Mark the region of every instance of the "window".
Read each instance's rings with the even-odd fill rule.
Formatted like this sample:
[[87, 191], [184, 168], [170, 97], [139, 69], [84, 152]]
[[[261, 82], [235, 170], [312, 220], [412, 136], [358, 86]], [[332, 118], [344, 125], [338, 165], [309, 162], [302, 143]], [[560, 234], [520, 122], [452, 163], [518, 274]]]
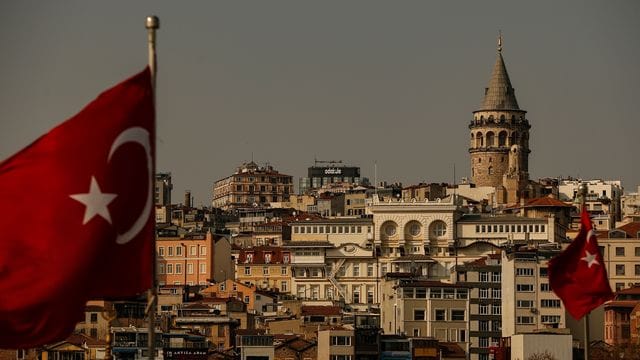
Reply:
[[172, 274], [173, 272], [173, 264], [167, 264], [166, 267], [166, 273], [168, 274]]
[[516, 271], [516, 275], [519, 276], [533, 276], [533, 272], [534, 272], [532, 268], [517, 268]]
[[443, 289], [430, 289], [430, 298], [442, 298], [442, 294], [441, 290]]
[[414, 328], [413, 331], [413, 336], [415, 337], [419, 337], [420, 335], [420, 329], [418, 328]]
[[[636, 257], [640, 257], [640, 247], [636, 247], [634, 248], [635, 254]], [[639, 236], [640, 238], [640, 233]]]
[[373, 264], [367, 264], [367, 277], [373, 277], [374, 275], [374, 268]]
[[269, 268], [266, 266], [264, 266], [263, 269], [262, 273], [264, 274], [262, 275], [269, 275]]
[[457, 289], [456, 292], [456, 298], [459, 299], [467, 299], [468, 295], [468, 290], [466, 289]]
[[623, 247], [617, 247], [616, 246], [615, 251], [616, 256], [625, 256], [625, 248]]
[[542, 267], [539, 269], [540, 277], [548, 277], [548, 268], [544, 267]]
[[542, 315], [541, 318], [541, 322], [544, 323], [560, 323], [561, 317], [558, 315]]
[[484, 348], [488, 348], [489, 346], [489, 338], [487, 337], [480, 337], [479, 340], [479, 347]]
[[352, 360], [352, 355], [330, 355], [330, 360]]
[[489, 306], [485, 304], [480, 304], [479, 307], [479, 314], [484, 315], [488, 315], [489, 313]]
[[501, 282], [501, 273], [499, 272], [493, 272], [491, 281], [494, 282]]
[[438, 321], [446, 321], [446, 310], [442, 309], [436, 309], [435, 312], [435, 320]]
[[197, 254], [197, 247], [195, 246], [190, 246], [190, 255], [192, 256], [196, 256]]
[[200, 249], [200, 255], [203, 256], [207, 254], [207, 250], [206, 246], [201, 246]]
[[206, 274], [207, 270], [207, 268], [206, 264], [200, 264], [200, 274]]
[[423, 309], [414, 309], [414, 320], [419, 321], [421, 321], [425, 320], [425, 310]]
[[426, 298], [426, 288], [415, 288], [415, 298]]
[[560, 300], [558, 299], [542, 299], [541, 302], [541, 307], [546, 308], [560, 308]]
[[244, 267], [244, 275], [251, 275], [251, 268], [249, 267]]
[[479, 288], [479, 298], [484, 299], [488, 298], [489, 296], [489, 289], [485, 288], [481, 288], [480, 290]]
[[444, 236], [446, 232], [446, 224], [442, 221], [435, 221], [432, 226], [432, 233], [434, 236], [439, 237]]
[[353, 267], [353, 276], [355, 277], [359, 277], [360, 275], [360, 265], [358, 264], [354, 264]]
[[517, 284], [517, 291], [522, 292], [532, 292], [534, 291], [533, 286], [532, 284]]
[[182, 264], [177, 263], [179, 264], [175, 264], [175, 273], [178, 274], [182, 274]]
[[173, 256], [173, 248], [174, 247], [170, 246], [166, 249], [168, 250], [168, 256]]
[[549, 283], [541, 283], [540, 286], [542, 292], [548, 292], [550, 291], [550, 287]]
[[616, 275], [625, 275], [625, 265], [623, 264], [616, 264]]
[[226, 286], [225, 282], [221, 282], [219, 286], [219, 290], [222, 292], [226, 291]]
[[489, 282], [489, 273], [487, 272], [480, 272], [479, 274], [480, 282]]
[[248, 304], [250, 300], [250, 297], [248, 296], [244, 296], [244, 303]]
[[635, 265], [635, 273], [636, 277], [638, 275], [640, 275], [640, 265], [636, 264]]
[[182, 256], [182, 246], [177, 246], [176, 249], [176, 256]]
[[480, 320], [479, 323], [479, 331], [489, 331], [489, 321], [487, 320]]
[[534, 323], [533, 318], [532, 316], [517, 316], [516, 319], [516, 323], [519, 324], [532, 324]]
[[288, 282], [286, 281], [281, 281], [281, 286], [280, 288], [281, 292], [287, 292], [288, 290]]
[[533, 306], [533, 301], [531, 300], [517, 300], [517, 304], [516, 302], [517, 308], [532, 308]]
[[333, 346], [351, 346], [351, 337], [349, 336], [331, 336], [330, 339], [330, 344]]
[[446, 299], [454, 299], [455, 297], [455, 289], [443, 289], [443, 298]]
[[281, 275], [287, 275], [287, 267], [281, 267]]
[[492, 307], [492, 314], [495, 315], [500, 315], [501, 313], [501, 305], [499, 304], [493, 304]]
[[465, 310], [457, 309], [452, 309], [451, 312], [451, 321], [464, 321], [465, 319]]
[[91, 313], [90, 316], [90, 322], [93, 323], [97, 323], [98, 319], [98, 314], [96, 313]]
[[[160, 256], [164, 256], [165, 250], [164, 252], [164, 247], [159, 247], [158, 250], [158, 255]], [[636, 248], [636, 249], [640, 249], [640, 248]]]
[[499, 288], [495, 289], [495, 288], [491, 290], [493, 300], [494, 299], [501, 299], [501, 289]]
[[193, 269], [193, 265], [192, 263], [188, 263], [187, 266], [187, 274], [192, 274], [194, 273]]

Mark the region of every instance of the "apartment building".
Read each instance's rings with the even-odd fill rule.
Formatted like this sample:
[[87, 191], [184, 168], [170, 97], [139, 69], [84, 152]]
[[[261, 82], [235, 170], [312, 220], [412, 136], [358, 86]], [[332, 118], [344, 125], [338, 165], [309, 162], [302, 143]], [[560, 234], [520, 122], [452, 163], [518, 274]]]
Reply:
[[381, 323], [385, 334], [406, 334], [412, 337], [432, 337], [444, 342], [455, 342], [464, 349], [468, 349], [469, 319], [469, 290], [466, 285], [445, 283], [438, 281], [425, 280], [408, 275], [401, 277], [388, 274], [383, 281], [383, 298], [381, 302]]
[[548, 279], [548, 261], [560, 252], [559, 248], [532, 248], [517, 250], [510, 249], [503, 252], [501, 260], [502, 276], [501, 294], [502, 298], [502, 337], [508, 337], [515, 334], [529, 333], [537, 330], [551, 328], [567, 328], [565, 307], [561, 301], [551, 290]]
[[456, 266], [453, 274], [454, 282], [469, 287], [469, 340], [470, 344], [469, 353], [471, 360], [488, 360], [490, 356], [490, 346], [499, 343], [501, 335], [502, 321], [501, 309], [502, 305], [501, 272], [501, 254], [491, 254], [478, 259]]
[[[578, 194], [578, 187], [582, 184], [588, 185], [588, 193], [585, 200], [585, 205], [590, 213], [594, 215], [601, 214], [607, 215], [608, 219], [608, 224], [615, 227], [616, 221], [622, 220], [622, 207], [621, 198], [624, 191], [620, 180], [606, 180], [596, 179], [588, 180], [564, 179], [559, 181], [558, 189], [560, 201], [574, 201]], [[601, 230], [608, 230], [609, 228], [598, 227]]]
[[611, 288], [617, 291], [622, 289], [627, 288], [640, 284], [640, 222], [633, 222], [608, 231], [599, 231], [597, 235], [599, 247], [602, 255], [605, 262]]
[[319, 219], [294, 221], [289, 223], [291, 230], [291, 241], [286, 242], [285, 247], [291, 249], [292, 253], [293, 281], [295, 285], [295, 293], [299, 298], [323, 300], [342, 299], [358, 308], [364, 309], [378, 302], [377, 280], [380, 275], [372, 245], [373, 220], [364, 218], [339, 218], [335, 219]]
[[185, 235], [181, 237], [177, 236], [157, 236], [156, 243], [157, 279], [159, 285], [206, 285], [213, 279], [214, 271], [215, 242], [214, 237], [211, 233], [195, 233]]
[[271, 166], [259, 166], [252, 161], [243, 164], [237, 168], [234, 174], [216, 181], [213, 187], [213, 198], [212, 203], [213, 207], [220, 208], [226, 210], [241, 207], [248, 207], [265, 205], [271, 202], [279, 202], [288, 201], [291, 194], [293, 194], [293, 177], [279, 172]]
[[355, 360], [354, 334], [354, 330], [341, 328], [337, 328], [318, 331], [317, 347], [318, 349], [318, 360]]
[[269, 246], [259, 246], [241, 249], [238, 256], [236, 264], [235, 275], [237, 281], [246, 285], [255, 285], [257, 289], [277, 291], [283, 293], [287, 293], [291, 292], [292, 286], [292, 251], [288, 248]]

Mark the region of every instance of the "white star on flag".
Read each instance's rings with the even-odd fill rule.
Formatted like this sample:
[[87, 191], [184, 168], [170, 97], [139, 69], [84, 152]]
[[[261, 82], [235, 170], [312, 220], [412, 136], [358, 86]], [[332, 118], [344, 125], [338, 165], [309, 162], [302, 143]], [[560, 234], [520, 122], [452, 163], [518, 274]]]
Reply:
[[98, 184], [94, 176], [92, 176], [91, 179], [90, 188], [88, 193], [68, 195], [73, 199], [85, 205], [86, 207], [83, 221], [83, 225], [90, 221], [94, 217], [98, 215], [102, 217], [111, 225], [111, 217], [107, 206], [118, 194], [102, 193]]
[[588, 266], [590, 269], [593, 264], [598, 265], [599, 265], [599, 263], [596, 259], [596, 254], [592, 254], [587, 250], [585, 250], [586, 256], [581, 258], [581, 260], [583, 260], [588, 263]]

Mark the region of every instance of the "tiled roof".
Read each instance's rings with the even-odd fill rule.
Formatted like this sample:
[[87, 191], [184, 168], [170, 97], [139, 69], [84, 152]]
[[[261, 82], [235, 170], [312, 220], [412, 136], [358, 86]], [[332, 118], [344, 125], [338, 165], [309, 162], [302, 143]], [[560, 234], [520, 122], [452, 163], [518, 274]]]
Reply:
[[605, 304], [605, 308], [617, 307], [630, 308], [634, 308], [636, 305], [640, 304], [640, 300], [614, 300]]
[[341, 315], [341, 308], [338, 306], [319, 306], [311, 305], [309, 306], [302, 306], [301, 311], [301, 316], [314, 315]]
[[540, 198], [535, 198], [528, 200], [524, 206], [525, 208], [528, 207], [566, 207], [570, 208], [574, 206], [557, 199], [550, 197], [542, 197]]
[[640, 295], [640, 286], [634, 286], [634, 287], [623, 289], [616, 292], [616, 295]]
[[479, 110], [520, 110], [515, 95], [515, 91], [511, 84], [506, 68], [501, 52], [499, 52], [495, 63], [489, 84], [485, 91], [485, 95]]
[[640, 231], [640, 222], [633, 222], [626, 224], [616, 229], [618, 229], [623, 231], [626, 232], [629, 237], [634, 238], [638, 238], [638, 234]]

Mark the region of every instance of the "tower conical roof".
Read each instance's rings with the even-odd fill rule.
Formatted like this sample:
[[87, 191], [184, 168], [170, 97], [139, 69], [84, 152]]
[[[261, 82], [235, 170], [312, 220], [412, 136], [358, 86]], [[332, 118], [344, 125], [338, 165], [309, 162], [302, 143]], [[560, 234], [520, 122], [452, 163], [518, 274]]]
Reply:
[[520, 110], [515, 95], [515, 91], [511, 84], [506, 68], [501, 52], [501, 46], [498, 49], [498, 54], [488, 86], [485, 90], [485, 95], [480, 110]]

